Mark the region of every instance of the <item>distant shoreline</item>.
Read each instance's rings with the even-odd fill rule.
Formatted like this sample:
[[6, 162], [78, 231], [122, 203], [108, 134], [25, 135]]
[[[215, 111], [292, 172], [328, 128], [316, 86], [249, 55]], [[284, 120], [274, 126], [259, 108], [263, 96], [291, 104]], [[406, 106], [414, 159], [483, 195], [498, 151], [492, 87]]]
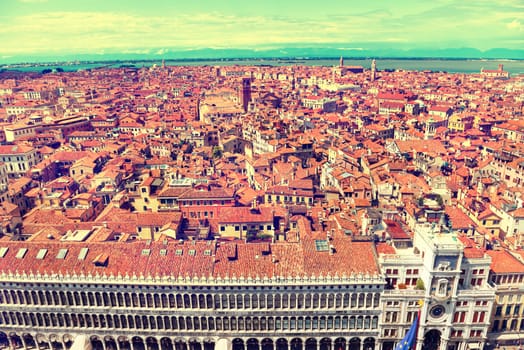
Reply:
[[[24, 67], [31, 66], [46, 67], [50, 66], [92, 64], [106, 64], [110, 65], [124, 63], [158, 62], [163, 60], [160, 58], [151, 59], [146, 58], [144, 59], [131, 59], [85, 60], [63, 61], [33, 62], [25, 62], [6, 64], [1, 64], [0, 68]], [[191, 62], [222, 61], [226, 62], [245, 61], [283, 61], [287, 62], [292, 61], [307, 61], [330, 60], [339, 60], [341, 57], [325, 56], [309, 57], [279, 57], [265, 58], [249, 57], [227, 58], [168, 58], [164, 59], [165, 62]], [[371, 59], [384, 60], [389, 60], [408, 61], [412, 60], [419, 61], [480, 61], [487, 62], [500, 61], [515, 62], [524, 61], [524, 58], [520, 59], [492, 58], [485, 59], [481, 58], [455, 57], [366, 57], [344, 57], [344, 61], [373, 60]]]
[[[340, 57], [313, 57], [295, 56], [297, 57], [249, 58], [192, 58], [140, 59], [75, 60], [71, 61], [36, 62], [26, 62], [7, 64], [0, 64], [0, 72], [38, 73], [50, 69], [59, 69], [68, 72], [74, 71], [107, 68], [139, 68], [160, 65], [163, 60], [168, 65], [178, 66], [183, 65], [195, 65], [230, 66], [234, 65], [245, 66], [286, 66], [290, 65], [329, 66], [337, 65]], [[380, 69], [391, 70], [399, 69], [404, 70], [411, 70], [441, 72], [470, 73], [479, 72], [481, 68], [494, 69], [500, 64], [504, 64], [511, 74], [524, 74], [524, 59], [494, 59], [464, 58], [451, 57], [447, 58], [438, 57], [434, 58], [424, 57], [343, 57], [347, 65], [359, 65], [368, 68], [371, 60], [375, 58]]]

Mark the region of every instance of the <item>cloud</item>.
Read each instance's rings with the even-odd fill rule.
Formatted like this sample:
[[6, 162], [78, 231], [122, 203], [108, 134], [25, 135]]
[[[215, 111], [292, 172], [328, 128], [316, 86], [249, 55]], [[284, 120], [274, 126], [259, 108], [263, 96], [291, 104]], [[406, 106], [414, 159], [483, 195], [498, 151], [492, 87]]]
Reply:
[[522, 24], [519, 20], [515, 19], [514, 20], [506, 25], [507, 28], [511, 30], [518, 31], [523, 31], [524, 26]]

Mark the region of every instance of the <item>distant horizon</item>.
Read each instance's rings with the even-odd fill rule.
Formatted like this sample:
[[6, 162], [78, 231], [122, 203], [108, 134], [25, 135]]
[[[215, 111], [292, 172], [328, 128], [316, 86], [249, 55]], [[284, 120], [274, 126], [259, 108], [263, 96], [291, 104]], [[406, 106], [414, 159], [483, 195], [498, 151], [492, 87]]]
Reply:
[[[174, 58], [170, 59], [152, 58], [112, 59], [61, 61], [30, 63], [14, 63], [10, 65], [0, 65], [0, 72], [37, 73], [66, 72], [73, 72], [82, 70], [128, 68], [144, 68], [156, 66], [161, 66], [162, 62], [171, 67], [184, 66], [215, 66], [228, 67], [232, 66], [247, 67], [254, 67], [308, 66], [330, 67], [338, 66], [340, 57], [268, 57], [258, 58], [254, 57], [246, 58], [237, 57], [227, 58]], [[524, 59], [478, 59], [456, 58], [414, 58], [410, 57], [398, 58], [372, 57], [344, 57], [345, 66], [359, 66], [369, 70], [373, 58], [377, 60], [378, 71], [393, 71], [397, 70], [439, 72], [472, 74], [478, 73], [483, 69], [497, 69], [501, 63], [505, 70], [512, 75], [519, 75], [524, 74]]]
[[356, 50], [349, 50], [342, 48], [319, 47], [315, 48], [309, 47], [297, 47], [289, 48], [283, 47], [276, 49], [250, 49], [232, 48], [226, 49], [210, 48], [178, 50], [174, 49], [166, 49], [161, 52], [157, 50], [130, 52], [116, 52], [100, 54], [88, 54], [39, 55], [26, 58], [18, 56], [0, 56], [0, 66], [23, 65], [44, 65], [61, 64], [75, 62], [81, 62], [85, 63], [96, 62], [102, 63], [106, 62], [155, 61], [202, 61], [225, 60], [231, 61], [238, 60], [304, 60], [337, 59], [341, 57], [348, 60], [383, 59], [406, 60], [477, 60], [500, 61], [524, 61], [524, 50], [492, 49], [484, 51], [471, 48], [458, 48], [427, 50], [366, 49]]

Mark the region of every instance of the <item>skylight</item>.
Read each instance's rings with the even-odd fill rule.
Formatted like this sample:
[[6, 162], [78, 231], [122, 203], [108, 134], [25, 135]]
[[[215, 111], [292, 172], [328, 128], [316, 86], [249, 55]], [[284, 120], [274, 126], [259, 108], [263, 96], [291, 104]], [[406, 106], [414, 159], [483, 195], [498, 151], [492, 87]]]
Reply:
[[89, 248], [81, 248], [81, 249], [78, 256], [78, 260], [85, 260], [89, 250]]
[[36, 259], [43, 260], [46, 255], [48, 250], [46, 249], [40, 249], [38, 253], [37, 254]]

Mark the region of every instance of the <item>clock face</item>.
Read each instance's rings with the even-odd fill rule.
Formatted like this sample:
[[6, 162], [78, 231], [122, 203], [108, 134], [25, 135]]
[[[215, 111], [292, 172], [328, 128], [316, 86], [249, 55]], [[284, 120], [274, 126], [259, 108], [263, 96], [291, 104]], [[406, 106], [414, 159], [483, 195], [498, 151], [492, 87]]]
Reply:
[[445, 310], [444, 306], [440, 305], [436, 305], [430, 309], [430, 315], [434, 318], [438, 318], [442, 316], [445, 312]]

